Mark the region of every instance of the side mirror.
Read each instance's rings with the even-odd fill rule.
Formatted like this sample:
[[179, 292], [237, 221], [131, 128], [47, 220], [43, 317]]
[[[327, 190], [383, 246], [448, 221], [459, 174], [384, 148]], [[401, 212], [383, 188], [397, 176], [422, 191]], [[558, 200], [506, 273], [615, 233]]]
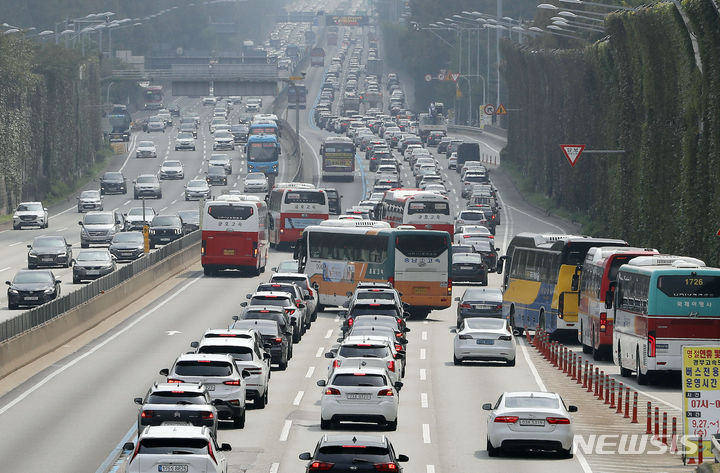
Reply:
[[317, 384], [316, 382], [317, 386], [323, 387], [327, 385], [326, 380], [321, 380], [323, 379], [319, 380], [318, 379]]
[[308, 294], [307, 294], [305, 295], [304, 296], [304, 300], [311, 300], [314, 298]]
[[247, 302], [243, 302], [239, 305], [242, 307], [246, 307], [248, 306]]
[[347, 291], [346, 294], [347, 297], [352, 297], [353, 293], [351, 291]]
[[614, 295], [612, 290], [608, 290], [606, 293], [605, 298], [605, 308], [608, 310], [612, 309], [613, 305], [613, 295]]
[[485, 410], [492, 410], [492, 404], [490, 403], [485, 403], [482, 405], [482, 409]]
[[68, 244], [70, 243], [66, 244], [67, 249], [68, 248], [72, 248], [72, 244]]
[[409, 457], [407, 455], [401, 454], [395, 459], [399, 462], [407, 462], [409, 461]]
[[[263, 353], [263, 359], [266, 360], [271, 359], [271, 355], [268, 353]], [[268, 348], [270, 347], [265, 347]]]
[[330, 359], [335, 358], [335, 354], [332, 352], [326, 352], [324, 356], [326, 358]]
[[405, 333], [407, 333], [411, 331], [411, 329], [406, 327], [404, 330]]
[[250, 294], [246, 294], [246, 299], [251, 299], [252, 297], [252, 295]]
[[141, 397], [135, 397], [137, 398], [133, 398], [135, 399], [133, 400], [135, 404], [141, 405], [143, 400]]
[[55, 284], [60, 284], [62, 281], [60, 279], [56, 279], [55, 282]]
[[315, 281], [312, 285], [312, 286], [315, 290], [319, 290], [319, 284], [316, 282]]
[[162, 376], [168, 376], [169, 374], [169, 369], [165, 368], [160, 370], [159, 373]]
[[335, 340], [340, 343], [343, 342], [344, 338], [343, 337], [339, 337]]
[[231, 445], [227, 443], [222, 443], [220, 446], [219, 451], [231, 451], [232, 449]]
[[272, 348], [272, 344], [270, 343], [266, 343], [262, 346], [266, 349], [270, 349]]
[[232, 320], [234, 321], [238, 321], [239, 319], [240, 318], [236, 315], [234, 315], [233, 317], [232, 315]]
[[304, 308], [307, 306], [303, 303], [299, 303], [298, 306], [300, 308]]
[[277, 267], [273, 267], [272, 266], [271, 271], [276, 272], [277, 272]]
[[83, 222], [82, 221], [78, 221], [78, 225], [82, 226], [83, 224]]
[[401, 360], [405, 359], [405, 354], [401, 352], [399, 352], [394, 355], [395, 360], [396, 359], [400, 359]]
[[579, 286], [579, 276], [577, 273], [572, 276], [571, 286], [571, 290], [573, 291], [577, 291]]
[[9, 281], [4, 282], [8, 285], [11, 285], [11, 282]]
[[[345, 301], [342, 306], [342, 307], [347, 308], [349, 308], [350, 301]], [[29, 244], [28, 246], [30, 246]]]
[[461, 300], [460, 297], [455, 297], [454, 300], [456, 301], [460, 301]]
[[304, 452], [300, 454], [298, 458], [301, 460], [307, 461], [311, 460], [312, 456], [311, 455], [309, 452]]
[[452, 328], [451, 331], [451, 333], [457, 333], [457, 329], [456, 328]]
[[399, 390], [403, 387], [404, 383], [402, 382], [398, 381], [394, 383], [394, 387]]
[[577, 412], [578, 410], [577, 406], [573, 405], [569, 405], [568, 408], [568, 412]]
[[241, 373], [243, 379], [250, 377], [251, 375], [249, 371], [245, 369], [243, 369]]
[[342, 309], [338, 311], [338, 315], [343, 317], [347, 317], [348, 314], [348, 310], [347, 310]]
[[199, 343], [196, 341], [192, 341], [190, 345], [192, 348], [196, 348], [196, 350], [199, 346]]
[[131, 451], [134, 450], [134, 443], [132, 442], [126, 442], [123, 446], [123, 450], [127, 451]]

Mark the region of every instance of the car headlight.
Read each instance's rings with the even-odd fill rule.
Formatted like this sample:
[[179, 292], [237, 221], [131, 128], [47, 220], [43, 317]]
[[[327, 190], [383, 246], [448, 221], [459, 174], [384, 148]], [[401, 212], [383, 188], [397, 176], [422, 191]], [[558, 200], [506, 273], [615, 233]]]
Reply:
[[81, 227], [81, 235], [87, 235], [87, 231], [85, 227], [83, 227], [85, 226]]
[[32, 253], [28, 253], [28, 257], [31, 258], [37, 258], [37, 255]]
[[11, 294], [18, 294], [18, 290], [13, 288], [9, 288], [8, 291]]
[[181, 234], [181, 230], [179, 229], [175, 229], [175, 234]]
[[45, 289], [44, 292], [46, 294], [51, 294], [56, 290], [53, 288], [47, 288], [49, 289]]
[[63, 253], [60, 253], [56, 256], [61, 257], [66, 257], [67, 255], [67, 253], [65, 252], [61, 252]]
[[150, 229], [149, 232], [149, 234], [153, 235], [155, 234], [155, 230], [154, 229]]

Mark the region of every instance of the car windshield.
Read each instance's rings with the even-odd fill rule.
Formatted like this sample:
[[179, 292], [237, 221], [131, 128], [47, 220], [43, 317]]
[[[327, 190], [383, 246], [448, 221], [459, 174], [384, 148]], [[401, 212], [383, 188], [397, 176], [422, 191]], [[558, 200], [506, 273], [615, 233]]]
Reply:
[[396, 310], [392, 308], [384, 307], [379, 307], [357, 306], [352, 309], [351, 313], [353, 316], [366, 315], [373, 315], [394, 316], [398, 315]]
[[140, 441], [136, 454], [141, 455], [207, 455], [208, 451], [209, 441], [204, 438], [145, 438]]
[[484, 220], [485, 218], [484, 213], [480, 212], [462, 212], [458, 217], [458, 219], [461, 219], [467, 221], [475, 221]]
[[225, 175], [225, 171], [222, 165], [218, 166], [211, 165], [213, 164], [212, 162], [208, 170], [208, 174], [213, 175], [220, 175], [224, 176]]
[[505, 396], [505, 407], [510, 408], [535, 409], [557, 409], [559, 406], [559, 400], [555, 398], [528, 396]]
[[[177, 135], [177, 139], [192, 139], [193, 137], [192, 133], [190, 132], [182, 132]], [[191, 125], [188, 128], [193, 126]]]
[[288, 261], [284, 261], [280, 263], [277, 267], [277, 271], [280, 272], [296, 272], [298, 269], [298, 264], [297, 260], [292, 260]]
[[373, 299], [388, 300], [395, 301], [395, 294], [391, 292], [363, 292], [357, 292], [357, 299], [361, 300], [366, 299]]
[[186, 223], [195, 222], [199, 222], [199, 210], [185, 210], [183, 211], [178, 211], [177, 213], [180, 218]]
[[157, 182], [157, 180], [155, 176], [139, 176], [136, 180], [137, 183], [153, 183]]
[[161, 391], [155, 392], [149, 395], [144, 403], [153, 404], [175, 404], [179, 403], [202, 404], [206, 404], [207, 400], [202, 392], [188, 392], [177, 389], [179, 390], [167, 391]]
[[387, 381], [385, 376], [377, 374], [369, 374], [362, 372], [347, 374], [336, 374], [329, 384], [334, 386], [367, 387], [378, 387], [387, 386]]
[[108, 181], [121, 181], [123, 180], [123, 176], [121, 173], [111, 172], [103, 174], [103, 180]]
[[53, 284], [52, 276], [48, 272], [28, 271], [26, 272], [19, 272], [13, 280], [13, 284], [43, 283]]
[[103, 261], [107, 262], [111, 260], [111, 257], [108, 251], [83, 251], [76, 256], [76, 261], [80, 262], [85, 261]]
[[41, 204], [35, 203], [31, 203], [27, 204], [20, 204], [17, 209], [17, 211], [43, 211], [43, 208]]
[[266, 180], [265, 174], [261, 173], [250, 173], [246, 176], [245, 180]]
[[151, 216], [155, 213], [153, 209], [148, 207], [147, 206], [144, 210], [143, 207], [136, 207], [130, 209], [127, 214], [129, 216], [138, 216], [142, 217], [143, 215], [147, 216]]
[[100, 195], [99, 191], [94, 190], [90, 190], [88, 191], [84, 191], [80, 194], [80, 198], [83, 199], [99, 199]]
[[60, 238], [54, 238], [40, 237], [42, 238], [37, 238], [33, 241], [32, 246], [34, 248], [65, 248], [66, 246], [64, 239]]
[[125, 232], [116, 234], [113, 238], [112, 243], [130, 243], [143, 244], [143, 235], [138, 232]]
[[181, 224], [180, 218], [175, 216], [158, 216], [153, 219], [152, 225], [153, 227], [158, 226], [180, 226]]
[[174, 371], [176, 375], [183, 376], [221, 377], [231, 376], [233, 372], [232, 365], [223, 361], [197, 360], [189, 360], [185, 361], [179, 361], [176, 365]]
[[84, 225], [110, 224], [114, 224], [113, 214], [87, 214], [84, 219]]
[[182, 167], [182, 165], [180, 161], [166, 161], [163, 163], [163, 167]]
[[232, 356], [234, 360], [243, 361], [253, 361], [253, 353], [252, 348], [243, 346], [234, 346], [212, 345], [204, 345], [198, 348], [198, 353], [217, 354], [228, 354]]
[[205, 181], [197, 180], [193, 180], [188, 182], [187, 187], [190, 188], [203, 188], [203, 189], [207, 188], [207, 184]]
[[154, 147], [154, 143], [150, 141], [140, 141], [137, 146], [145, 148], [146, 147]]
[[[256, 324], [253, 319], [264, 319], [261, 317], [252, 317], [252, 313], [248, 313], [245, 317], [249, 320], [241, 320], [237, 321], [233, 324], [233, 328], [240, 329], [253, 329], [259, 331], [262, 336], [271, 337], [277, 337], [279, 334], [279, 326], [276, 324]], [[269, 319], [274, 321], [274, 319]]]
[[290, 277], [275, 276], [272, 278], [272, 282], [282, 282], [293, 283], [302, 288], [302, 289], [308, 290], [307, 280], [303, 277], [296, 278]]
[[497, 330], [502, 329], [505, 325], [505, 320], [501, 319], [495, 319], [485, 318], [474, 317], [470, 318], [466, 318], [464, 321], [467, 328], [475, 330]]
[[477, 241], [473, 243], [473, 246], [477, 252], [491, 252], [493, 251], [489, 241], [487, 240], [480, 240], [482, 241]]
[[218, 130], [217, 132], [216, 130], [215, 137], [217, 139], [230, 139], [233, 137], [232, 136], [229, 132], [225, 131]]
[[481, 264], [483, 260], [481, 255], [470, 253], [457, 253], [453, 255], [453, 265], [458, 264]]
[[373, 345], [369, 344], [345, 345], [341, 346], [338, 351], [338, 355], [346, 358], [355, 357], [384, 358], [390, 356], [390, 352], [388, 346], [377, 345]]

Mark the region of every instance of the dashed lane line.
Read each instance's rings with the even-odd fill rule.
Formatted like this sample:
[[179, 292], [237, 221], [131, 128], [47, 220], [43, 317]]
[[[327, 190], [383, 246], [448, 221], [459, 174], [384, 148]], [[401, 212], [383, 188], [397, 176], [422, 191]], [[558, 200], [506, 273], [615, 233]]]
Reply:
[[315, 368], [314, 366], [310, 366], [307, 371], [305, 377], [306, 378], [311, 378], [315, 370]]

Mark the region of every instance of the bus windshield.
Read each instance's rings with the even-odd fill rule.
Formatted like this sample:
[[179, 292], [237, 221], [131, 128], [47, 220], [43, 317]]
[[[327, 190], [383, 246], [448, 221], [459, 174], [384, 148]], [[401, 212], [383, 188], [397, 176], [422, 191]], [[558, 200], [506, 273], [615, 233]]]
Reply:
[[300, 191], [294, 190], [286, 193], [284, 201], [285, 204], [308, 203], [324, 205], [326, 202], [326, 198], [324, 192], [310, 191]]
[[668, 275], [658, 277], [657, 284], [658, 289], [664, 294], [669, 297], [694, 298], [715, 298], [720, 297], [720, 277], [704, 275], [699, 276], [687, 275]]
[[248, 150], [248, 160], [256, 162], [268, 162], [277, 161], [278, 158], [277, 147], [276, 143], [250, 143]]
[[410, 257], [437, 257], [448, 250], [448, 237], [444, 235], [424, 235], [421, 239], [415, 234], [401, 235], [396, 236], [396, 248], [404, 255]]
[[407, 215], [421, 214], [436, 214], [449, 215], [449, 204], [446, 202], [410, 202], [408, 206]]
[[240, 206], [218, 205], [212, 205], [208, 207], [208, 215], [219, 220], [246, 220], [252, 216], [254, 212], [253, 206]]

